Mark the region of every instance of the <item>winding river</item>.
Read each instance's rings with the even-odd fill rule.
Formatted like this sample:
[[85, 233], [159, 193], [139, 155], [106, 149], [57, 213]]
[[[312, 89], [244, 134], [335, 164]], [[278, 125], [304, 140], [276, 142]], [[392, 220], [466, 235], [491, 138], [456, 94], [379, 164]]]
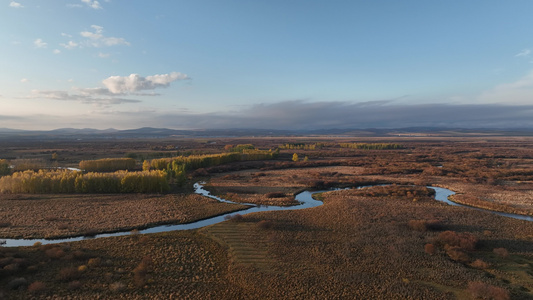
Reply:
[[[322, 202], [312, 198], [312, 194], [329, 191], [330, 190], [322, 190], [320, 191], [304, 191], [296, 195], [295, 199], [300, 202], [300, 205], [292, 206], [258, 206], [254, 204], [244, 203], [237, 203], [251, 206], [249, 208], [236, 212], [228, 213], [197, 221], [191, 223], [172, 225], [161, 225], [139, 231], [140, 234], [166, 232], [178, 230], [186, 230], [199, 228], [225, 221], [226, 217], [237, 213], [242, 215], [256, 212], [269, 211], [295, 210], [319, 206], [323, 204]], [[107, 237], [122, 236], [131, 234], [131, 230], [119, 232], [98, 234], [92, 237], [82, 236], [69, 238], [55, 239], [1, 239], [3, 246], [11, 247], [22, 246], [30, 246], [38, 242], [44, 244], [48, 244], [78, 241], [88, 239]], [[450, 205], [461, 206], [483, 211], [487, 211], [496, 214], [508, 217], [530, 221], [533, 221], [533, 217], [492, 211], [477, 208], [463, 205], [448, 200], [448, 197], [455, 194], [453, 191], [439, 187], [426, 186], [435, 190], [435, 199]], [[226, 203], [236, 203], [210, 194], [210, 192], [204, 189], [201, 183], [194, 183], [195, 193]]]

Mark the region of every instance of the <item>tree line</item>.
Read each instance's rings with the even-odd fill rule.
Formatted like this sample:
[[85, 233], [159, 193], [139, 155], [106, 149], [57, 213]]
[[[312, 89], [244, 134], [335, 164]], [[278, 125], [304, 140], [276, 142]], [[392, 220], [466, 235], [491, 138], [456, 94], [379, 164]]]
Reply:
[[278, 151], [249, 149], [242, 149], [242, 153], [236, 152], [216, 154], [181, 156], [170, 158], [166, 158], [154, 159], [150, 161], [144, 161], [143, 166], [143, 170], [150, 170], [152, 169], [164, 171], [172, 178], [176, 180], [178, 184], [182, 183], [185, 179], [186, 172], [192, 171], [197, 169], [210, 167], [237, 161], [262, 160], [273, 159], [278, 155]]
[[91, 172], [87, 173], [65, 170], [40, 170], [36, 172], [31, 170], [20, 172], [16, 172], [9, 176], [0, 177], [0, 193], [27, 193], [34, 194], [57, 193], [160, 193], [167, 192], [169, 189], [166, 172], [157, 170], [133, 172], [125, 171], [119, 171], [111, 173], [99, 173]]
[[106, 159], [90, 160], [84, 160], [80, 161], [79, 165], [79, 169], [84, 170], [88, 172], [112, 172], [120, 170], [131, 170], [135, 169], [136, 165], [136, 160], [132, 158], [104, 158]]
[[370, 150], [380, 150], [399, 149], [403, 149], [404, 147], [403, 146], [399, 144], [389, 143], [339, 143], [340, 147], [343, 148], [359, 149]]
[[145, 160], [143, 164], [143, 171], [128, 171], [128, 169], [134, 169], [136, 161], [130, 158], [113, 158], [81, 161], [78, 166], [85, 171], [73, 171], [61, 169], [29, 170], [15, 172], [9, 176], [11, 171], [6, 160], [0, 160], [0, 175], [5, 175], [0, 178], [0, 193], [28, 193], [32, 194], [45, 193], [160, 193], [169, 191], [169, 183], [183, 184], [186, 180], [186, 173], [193, 170], [239, 161], [272, 159], [278, 155], [278, 151], [248, 149], [244, 146], [241, 152], [235, 152], [218, 154], [182, 156], [149, 160]]
[[299, 143], [286, 143], [284, 144], [279, 146], [280, 149], [302, 150], [310, 150], [321, 149], [327, 146], [329, 146], [325, 143], [315, 143], [311, 144]]

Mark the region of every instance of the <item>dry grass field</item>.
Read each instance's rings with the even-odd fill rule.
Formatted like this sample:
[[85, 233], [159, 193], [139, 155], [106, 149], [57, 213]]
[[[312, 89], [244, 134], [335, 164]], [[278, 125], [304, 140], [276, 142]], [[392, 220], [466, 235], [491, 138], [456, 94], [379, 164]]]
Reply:
[[142, 194], [136, 194], [130, 195], [121, 195], [0, 195], [0, 218], [4, 224], [0, 231], [0, 236], [4, 238], [56, 238], [108, 232], [127, 231], [135, 229], [142, 229], [157, 225], [187, 223], [228, 212], [236, 211], [248, 207], [242, 205], [224, 204], [212, 199], [193, 194], [146, 195]]

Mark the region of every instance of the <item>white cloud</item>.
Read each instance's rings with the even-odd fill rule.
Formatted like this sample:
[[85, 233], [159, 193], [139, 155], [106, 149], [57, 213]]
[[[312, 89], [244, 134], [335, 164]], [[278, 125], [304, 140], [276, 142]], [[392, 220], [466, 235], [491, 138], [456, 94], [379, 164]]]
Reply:
[[189, 79], [188, 75], [177, 72], [173, 72], [169, 74], [154, 75], [152, 76], [142, 77], [137, 74], [131, 74], [128, 76], [112, 76], [102, 81], [102, 82], [111, 93], [118, 94], [129, 93], [142, 90], [151, 90], [160, 87], [167, 87], [172, 82], [178, 80], [182, 80]]
[[103, 58], [109, 58], [110, 56], [110, 54], [109, 53], [105, 53], [99, 52], [98, 55], [98, 57]]
[[[92, 104], [101, 107], [108, 107], [112, 105], [127, 103], [137, 103], [141, 100], [120, 98], [119, 96], [128, 94], [138, 96], [158, 96], [161, 94], [153, 93], [135, 93], [144, 90], [151, 90], [160, 87], [167, 87], [172, 81], [190, 79], [187, 75], [173, 71], [172, 73], [142, 77], [136, 74], [124, 77], [118, 76], [112, 76], [102, 81], [105, 87], [87, 88], [73, 88], [72, 91], [54, 90], [33, 90], [28, 98], [35, 99], [45, 99], [69, 101], [74, 101], [86, 104]], [[70, 78], [69, 82], [73, 82]]]
[[30, 81], [26, 78], [23, 78], [19, 81], [22, 83], [26, 83]]
[[61, 33], [61, 36], [65, 37], [72, 38], [72, 35], [65, 33]]
[[96, 47], [112, 46], [119, 45], [131, 45], [123, 38], [111, 37], [107, 37], [103, 35], [103, 27], [96, 25], [90, 25], [95, 30], [92, 32], [88, 31], [84, 31], [80, 33], [81, 36], [87, 38], [86, 44], [89, 46]]
[[533, 70], [526, 75], [520, 79], [514, 82], [502, 84], [495, 87], [491, 90], [485, 92], [479, 97], [478, 101], [485, 103], [494, 103], [517, 104], [524, 104], [528, 105], [533, 103]]
[[42, 40], [42, 39], [39, 38], [34, 41], [34, 45], [38, 48], [45, 48], [47, 47], [47, 43]]
[[65, 48], [70, 50], [75, 48], [79, 47], [79, 44], [73, 41], [69, 41], [69, 42], [65, 44], [66, 43], [62, 43], [59, 45]]
[[99, 93], [69, 93], [68, 91], [54, 90], [32, 90], [31, 94], [28, 98], [37, 99], [46, 99], [66, 101], [72, 101], [79, 102], [85, 104], [90, 104], [95, 105], [101, 107], [109, 107], [109, 105], [114, 105], [128, 103], [138, 103], [142, 101], [134, 99], [129, 99], [114, 97], [106, 97], [100, 93], [100, 95], [105, 97], [94, 97]]
[[54, 49], [53, 52], [55, 54], [59, 54], [62, 52], [58, 49]]
[[90, 0], [82, 0], [80, 1], [84, 3], [88, 6], [94, 9], [102, 9], [102, 8], [99, 2], [95, 0], [94, 1]]
[[11, 1], [9, 5], [10, 7], [15, 8], [23, 8], [25, 7], [21, 4], [17, 2], [13, 1]]
[[527, 57], [531, 54], [531, 50], [529, 49], [525, 49], [523, 50], [514, 56], [517, 57]]

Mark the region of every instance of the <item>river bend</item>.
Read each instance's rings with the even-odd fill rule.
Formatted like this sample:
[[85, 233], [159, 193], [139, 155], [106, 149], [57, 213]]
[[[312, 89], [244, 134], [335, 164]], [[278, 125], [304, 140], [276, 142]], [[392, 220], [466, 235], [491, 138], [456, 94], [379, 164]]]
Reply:
[[[306, 190], [296, 195], [295, 198], [301, 204], [293, 206], [259, 206], [254, 204], [244, 203], [237, 203], [251, 206], [249, 208], [236, 212], [228, 213], [197, 221], [185, 224], [167, 225], [160, 225], [138, 231], [140, 234], [166, 232], [180, 230], [186, 230], [199, 228], [225, 221], [228, 215], [240, 214], [242, 215], [256, 212], [269, 211], [276, 211], [304, 209], [319, 206], [323, 204], [322, 202], [312, 198], [312, 194], [329, 191], [329, 190], [314, 191], [312, 192]], [[129, 235], [131, 230], [118, 232], [97, 234], [91, 237], [81, 236], [69, 238], [55, 239], [1, 239], [3, 246], [11, 247], [22, 246], [30, 246], [38, 242], [43, 244], [47, 244], [78, 241], [88, 239]], [[439, 187], [426, 186], [435, 190], [435, 199], [450, 205], [467, 207], [478, 210], [486, 211], [507, 217], [515, 218], [529, 221], [533, 221], [533, 217], [492, 211], [482, 209], [463, 205], [450, 201], [448, 197], [455, 194], [453, 191]], [[194, 183], [195, 193], [226, 203], [236, 203], [210, 194], [210, 192], [204, 189], [202, 183]]]

